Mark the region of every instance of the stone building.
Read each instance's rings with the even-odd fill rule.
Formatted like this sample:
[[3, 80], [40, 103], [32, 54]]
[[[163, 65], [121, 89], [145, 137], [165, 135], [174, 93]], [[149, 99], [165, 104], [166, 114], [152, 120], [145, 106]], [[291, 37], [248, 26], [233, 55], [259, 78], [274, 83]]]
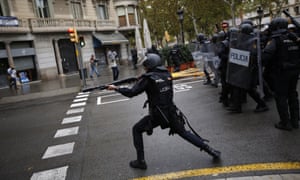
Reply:
[[[130, 45], [128, 40], [134, 36], [135, 27], [139, 27], [138, 0], [0, 0], [0, 87], [7, 87], [7, 69], [9, 65], [13, 65], [19, 73], [25, 74], [30, 81], [55, 79], [59, 76], [69, 74], [78, 73], [80, 65], [78, 60], [81, 53], [84, 68], [87, 68], [89, 60], [91, 54], [95, 54], [96, 58], [102, 63], [107, 63], [106, 53], [108, 48], [113, 49], [117, 51], [121, 62], [127, 63]], [[85, 45], [79, 54], [74, 45], [69, 39], [68, 28], [75, 28], [79, 36], [84, 37]]]

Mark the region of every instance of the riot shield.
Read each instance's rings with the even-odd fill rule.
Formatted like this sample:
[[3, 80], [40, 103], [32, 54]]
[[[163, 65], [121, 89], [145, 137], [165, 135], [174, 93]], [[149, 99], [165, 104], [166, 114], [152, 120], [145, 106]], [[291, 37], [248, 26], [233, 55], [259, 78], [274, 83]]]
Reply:
[[249, 35], [241, 33], [232, 33], [230, 39], [230, 48], [229, 55], [226, 81], [231, 85], [245, 89], [249, 89], [257, 79], [258, 75], [257, 72], [256, 41], [256, 37], [253, 35]]
[[219, 65], [220, 61], [216, 53], [216, 48], [215, 44], [214, 44], [209, 41], [205, 41], [207, 42], [197, 44], [196, 48], [194, 52], [192, 52], [193, 58], [196, 63], [198, 66], [199, 67], [203, 67], [211, 69], [208, 71], [216, 71]]

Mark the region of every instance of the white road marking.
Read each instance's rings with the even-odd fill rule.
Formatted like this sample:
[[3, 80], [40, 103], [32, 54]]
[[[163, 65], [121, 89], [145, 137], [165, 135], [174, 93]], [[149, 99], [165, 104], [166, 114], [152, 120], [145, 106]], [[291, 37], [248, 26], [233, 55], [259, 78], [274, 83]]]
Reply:
[[84, 112], [84, 108], [74, 108], [76, 109], [71, 109], [66, 112], [67, 115], [78, 113], [80, 113]]
[[189, 89], [184, 89], [180, 90], [174, 90], [174, 93], [185, 92], [191, 90]]
[[112, 101], [104, 102], [100, 104], [96, 104], [98, 105], [101, 105], [114, 103], [119, 102], [130, 100], [131, 99], [125, 98], [127, 99], [123, 99]]
[[32, 175], [30, 180], [64, 180], [66, 179], [68, 166], [64, 166], [64, 167], [57, 168], [44, 171], [37, 172]]
[[74, 135], [78, 134], [79, 129], [78, 125], [77, 127], [74, 127], [62, 129], [57, 130], [55, 135], [54, 138], [63, 137], [67, 136]]
[[101, 100], [102, 98], [101, 97], [97, 97], [97, 105], [100, 105], [101, 104]]
[[74, 99], [73, 102], [78, 102], [87, 101], [89, 99], [87, 98], [81, 98], [79, 99]]
[[83, 94], [85, 95], [79, 95], [75, 97], [77, 98], [81, 98], [88, 97], [90, 95], [88, 94]]
[[76, 122], [80, 122], [82, 118], [82, 116], [80, 115], [78, 116], [68, 117], [63, 119], [62, 124], [67, 124]]
[[78, 95], [81, 95], [90, 94], [90, 92], [79, 92]]
[[86, 104], [86, 102], [83, 102], [79, 103], [70, 104], [72, 105], [70, 106], [71, 108], [76, 107], [85, 106]]
[[72, 143], [68, 143], [64, 144], [56, 145], [48, 147], [42, 158], [43, 159], [44, 159], [60, 156], [70, 154], [74, 151], [73, 150], [75, 144], [73, 141]]

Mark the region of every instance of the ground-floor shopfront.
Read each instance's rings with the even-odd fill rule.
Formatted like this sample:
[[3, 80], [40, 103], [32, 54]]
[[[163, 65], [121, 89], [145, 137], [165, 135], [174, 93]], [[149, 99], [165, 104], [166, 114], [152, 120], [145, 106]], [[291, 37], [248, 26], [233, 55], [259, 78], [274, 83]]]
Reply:
[[26, 83], [39, 80], [49, 80], [58, 78], [58, 76], [62, 76], [70, 74], [79, 73], [82, 64], [87, 71], [89, 70], [89, 61], [91, 54], [94, 54], [101, 64], [108, 65], [109, 63], [106, 56], [108, 49], [114, 50], [119, 54], [120, 63], [126, 63], [128, 59], [129, 48], [128, 47], [128, 41], [122, 34], [118, 33], [98, 34], [100, 33], [81, 33], [85, 41], [85, 46], [81, 48], [78, 48], [70, 41], [67, 33], [58, 33], [54, 34], [38, 34], [0, 35], [0, 88], [8, 88], [8, 77], [7, 70], [9, 66], [13, 66], [16, 68], [18, 77], [20, 83]]

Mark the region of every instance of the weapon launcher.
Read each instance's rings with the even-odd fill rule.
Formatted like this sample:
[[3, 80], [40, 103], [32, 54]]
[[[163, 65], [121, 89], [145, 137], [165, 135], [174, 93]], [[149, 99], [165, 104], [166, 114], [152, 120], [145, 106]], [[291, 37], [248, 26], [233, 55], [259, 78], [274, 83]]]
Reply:
[[110, 85], [116, 85], [116, 86], [125, 84], [129, 84], [137, 81], [139, 79], [135, 77], [128, 77], [130, 78], [126, 78], [121, 80], [113, 81], [112, 83], [104, 84], [106, 85], [101, 85], [93, 87], [82, 89], [82, 92], [87, 92], [95, 90], [103, 90], [107, 88], [109, 84]]

